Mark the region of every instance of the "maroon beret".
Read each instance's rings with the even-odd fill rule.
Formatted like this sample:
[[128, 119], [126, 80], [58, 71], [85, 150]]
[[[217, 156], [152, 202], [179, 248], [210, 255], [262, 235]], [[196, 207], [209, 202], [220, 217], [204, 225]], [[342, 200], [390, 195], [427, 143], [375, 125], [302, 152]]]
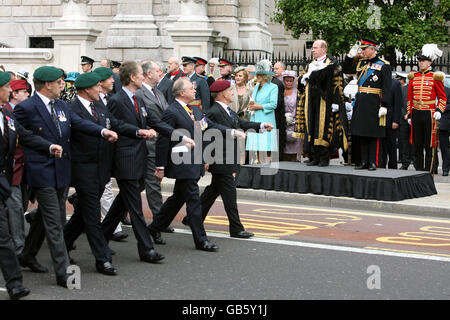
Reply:
[[225, 90], [231, 86], [230, 81], [224, 80], [218, 80], [214, 82], [213, 82], [211, 86], [210, 87], [210, 92], [220, 92]]
[[25, 80], [13, 80], [10, 82], [10, 86], [13, 92], [14, 91], [24, 89], [26, 90], [28, 88]]

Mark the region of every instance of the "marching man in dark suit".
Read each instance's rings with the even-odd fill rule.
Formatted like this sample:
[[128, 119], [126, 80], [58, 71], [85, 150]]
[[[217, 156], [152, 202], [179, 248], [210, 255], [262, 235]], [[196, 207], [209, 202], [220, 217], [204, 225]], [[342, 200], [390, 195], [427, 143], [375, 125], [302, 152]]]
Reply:
[[[126, 137], [121, 135], [116, 145], [114, 157], [113, 174], [117, 181], [120, 190], [102, 224], [103, 231], [107, 240], [111, 238], [113, 231], [128, 211], [129, 213], [134, 233], [138, 243], [138, 251], [140, 260], [144, 262], [155, 263], [161, 260], [165, 257], [154, 250], [142, 210], [142, 202], [140, 194], [144, 187], [144, 180], [146, 172], [147, 152], [145, 141]], [[132, 60], [122, 64], [119, 74], [122, 85], [122, 89], [112, 97], [107, 106], [112, 114], [118, 119], [144, 130], [147, 126], [152, 128], [170, 139], [172, 133], [177, 134], [171, 126], [155, 117], [140, 98], [135, 95], [136, 91], [141, 88], [144, 77], [142, 67]], [[184, 143], [190, 147], [193, 143], [193, 139], [183, 136]]]
[[[202, 155], [198, 156], [202, 151], [201, 144], [191, 152], [183, 155], [172, 149], [180, 142], [158, 136], [156, 148], [156, 170], [155, 175], [161, 180], [165, 177], [176, 178], [173, 195], [166, 200], [158, 214], [148, 228], [152, 235], [168, 227], [184, 204], [186, 204], [188, 220], [193, 236], [196, 249], [207, 251], [217, 251], [218, 247], [208, 240], [201, 215], [201, 205], [199, 192], [198, 181], [204, 173], [204, 167]], [[189, 103], [195, 99], [195, 90], [192, 82], [186, 78], [182, 78], [174, 83], [173, 90], [175, 101], [163, 114], [162, 119], [175, 128], [186, 130], [193, 136], [202, 138], [204, 130], [212, 128], [217, 129], [223, 133], [227, 133], [227, 127], [214, 123], [207, 119], [198, 107], [192, 107]], [[245, 133], [235, 130], [233, 134], [237, 137], [245, 137]], [[183, 159], [176, 159], [177, 164], [173, 162], [177, 155]]]
[[[239, 161], [240, 158], [238, 154], [237, 140], [235, 138], [232, 144], [224, 141], [223, 146], [223, 158], [216, 163], [209, 164], [209, 170], [212, 174], [212, 182], [204, 191], [201, 196], [202, 218], [205, 219], [210, 209], [219, 195], [222, 197], [223, 202], [229, 221], [229, 229], [231, 237], [244, 238], [251, 238], [254, 234], [245, 230], [240, 220], [238, 211], [236, 190], [235, 175], [238, 171]], [[251, 129], [256, 131], [263, 130], [271, 131], [274, 126], [270, 123], [264, 123], [250, 122], [240, 119], [238, 115], [229, 107], [233, 99], [233, 92], [231, 89], [229, 81], [222, 80], [218, 80], [211, 85], [210, 90], [215, 98], [215, 102], [212, 107], [207, 113], [208, 119], [217, 123], [236, 130], [241, 129], [245, 131]], [[233, 150], [229, 150], [225, 147], [229, 145], [233, 145]], [[233, 138], [224, 135], [225, 139]]]
[[[22, 283], [22, 275], [17, 258], [15, 254], [15, 248], [9, 230], [8, 221], [5, 202], [11, 193], [11, 184], [13, 173], [13, 164], [17, 138], [20, 144], [33, 150], [42, 157], [48, 157], [52, 154], [56, 157], [61, 157], [62, 149], [60, 145], [53, 144], [25, 129], [16, 120], [12, 112], [0, 107], [0, 131], [1, 135], [0, 142], [0, 267], [2, 271], [8, 293], [11, 299], [18, 299], [29, 294], [30, 290], [24, 287]], [[0, 72], [0, 106], [1, 106], [8, 102], [11, 89], [9, 84], [11, 77], [9, 73], [5, 72]]]
[[[64, 229], [64, 234], [67, 247], [71, 248], [83, 229], [86, 233], [88, 241], [96, 261], [96, 268], [98, 272], [108, 275], [115, 275], [118, 271], [111, 265], [111, 253], [101, 227], [101, 213], [100, 200], [106, 184], [110, 179], [111, 174], [114, 146], [103, 139], [96, 137], [92, 137], [81, 132], [74, 132], [72, 136], [72, 184], [76, 190], [78, 198], [78, 204], [75, 208], [74, 213]], [[115, 118], [102, 103], [98, 103], [100, 88], [99, 82], [103, 78], [96, 72], [81, 74], [75, 82], [78, 94], [71, 104], [72, 110], [82, 118], [113, 130], [132, 139], [137, 139], [155, 137], [154, 133], [123, 122]]]
[[63, 287], [67, 287], [67, 269], [69, 261], [63, 234], [63, 228], [66, 222], [65, 209], [65, 193], [71, 182], [71, 134], [72, 130], [80, 131], [91, 136], [101, 136], [111, 142], [117, 141], [117, 134], [113, 131], [109, 130], [90, 121], [82, 119], [74, 113], [67, 103], [58, 99], [61, 90], [60, 85], [62, 71], [58, 68], [47, 66], [42, 66], [35, 70], [33, 77], [36, 92], [32, 97], [18, 104], [13, 111], [17, 119], [23, 127], [48, 140], [53, 141], [61, 145], [64, 151], [61, 159], [48, 158], [25, 146], [25, 169], [27, 183], [33, 190], [39, 204], [37, 214], [31, 224], [29, 233], [26, 239], [22, 256], [18, 258], [22, 266], [30, 268], [34, 272], [48, 272], [48, 270], [37, 262], [36, 256], [46, 236], [56, 275], [57, 284]]

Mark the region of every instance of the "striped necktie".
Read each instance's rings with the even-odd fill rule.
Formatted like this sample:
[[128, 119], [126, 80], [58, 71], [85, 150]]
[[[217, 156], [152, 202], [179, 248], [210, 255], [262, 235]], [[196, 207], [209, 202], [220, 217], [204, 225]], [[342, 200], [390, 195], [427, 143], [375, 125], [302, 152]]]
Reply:
[[55, 104], [55, 100], [53, 98], [49, 103], [51, 110], [51, 115], [57, 129], [59, 134], [59, 137], [62, 137], [62, 134], [58, 119], [56, 114], [54, 104]]

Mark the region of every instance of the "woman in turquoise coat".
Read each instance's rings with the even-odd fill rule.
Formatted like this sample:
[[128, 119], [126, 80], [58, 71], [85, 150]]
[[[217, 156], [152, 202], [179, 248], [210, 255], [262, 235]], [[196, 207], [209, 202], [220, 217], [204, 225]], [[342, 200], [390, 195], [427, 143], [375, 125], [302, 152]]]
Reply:
[[271, 152], [278, 152], [278, 139], [276, 127], [275, 112], [278, 100], [278, 85], [271, 83], [273, 73], [271, 70], [271, 65], [270, 61], [264, 60], [255, 65], [256, 72], [252, 73], [256, 76], [258, 82], [253, 91], [252, 97], [252, 101], [248, 104], [248, 108], [251, 112], [251, 117], [250, 121], [257, 122], [267, 122], [272, 124], [274, 128], [271, 132], [255, 133], [248, 133], [246, 145], [246, 148], [249, 152], [250, 163], [266, 163], [270, 162]]

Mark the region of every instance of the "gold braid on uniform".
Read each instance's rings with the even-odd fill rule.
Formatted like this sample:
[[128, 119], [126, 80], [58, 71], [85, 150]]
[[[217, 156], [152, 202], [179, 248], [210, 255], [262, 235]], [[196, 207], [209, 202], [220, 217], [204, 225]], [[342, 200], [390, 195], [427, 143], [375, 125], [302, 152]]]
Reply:
[[306, 129], [305, 105], [305, 96], [306, 88], [301, 85], [300, 82], [301, 77], [307, 72], [304, 71], [303, 70], [298, 79], [298, 84], [297, 89], [298, 87], [297, 103], [295, 121], [294, 127], [294, 131], [292, 137], [301, 139], [305, 139]]

